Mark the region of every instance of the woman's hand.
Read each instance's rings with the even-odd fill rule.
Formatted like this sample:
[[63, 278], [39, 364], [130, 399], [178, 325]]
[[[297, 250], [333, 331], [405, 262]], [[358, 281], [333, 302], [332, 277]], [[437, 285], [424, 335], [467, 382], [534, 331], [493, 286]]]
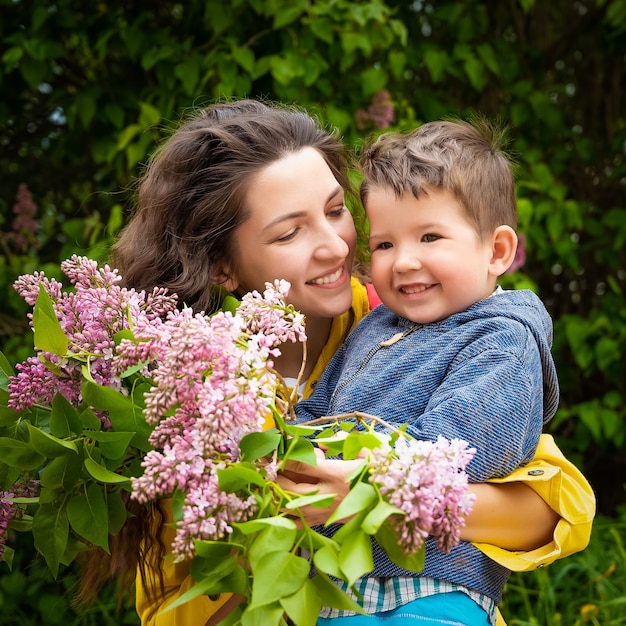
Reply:
[[358, 458], [354, 460], [327, 459], [322, 449], [315, 448], [317, 463], [316, 467], [300, 462], [288, 461], [284, 470], [279, 473], [277, 480], [281, 487], [287, 491], [301, 495], [305, 495], [314, 491], [323, 495], [335, 495], [332, 505], [323, 508], [311, 506], [302, 507], [300, 511], [310, 526], [324, 524], [348, 493], [350, 486], [348, 476], [355, 470], [363, 464], [363, 458]]

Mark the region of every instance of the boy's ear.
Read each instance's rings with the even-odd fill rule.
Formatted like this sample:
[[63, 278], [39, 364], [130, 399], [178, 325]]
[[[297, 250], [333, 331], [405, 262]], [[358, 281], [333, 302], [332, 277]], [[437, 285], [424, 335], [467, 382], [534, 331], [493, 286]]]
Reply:
[[489, 269], [490, 274], [494, 276], [500, 276], [506, 272], [513, 262], [516, 253], [518, 242], [518, 238], [514, 230], [510, 226], [502, 225], [495, 229], [492, 238], [492, 256]]

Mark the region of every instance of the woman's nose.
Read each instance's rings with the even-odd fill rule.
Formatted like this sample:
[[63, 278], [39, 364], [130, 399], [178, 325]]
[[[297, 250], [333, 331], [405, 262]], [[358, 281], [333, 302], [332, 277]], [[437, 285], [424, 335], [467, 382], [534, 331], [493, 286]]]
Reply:
[[318, 236], [318, 255], [330, 258], [344, 258], [349, 254], [350, 250], [349, 245], [343, 237], [342, 233], [331, 227], [328, 227], [321, 230]]

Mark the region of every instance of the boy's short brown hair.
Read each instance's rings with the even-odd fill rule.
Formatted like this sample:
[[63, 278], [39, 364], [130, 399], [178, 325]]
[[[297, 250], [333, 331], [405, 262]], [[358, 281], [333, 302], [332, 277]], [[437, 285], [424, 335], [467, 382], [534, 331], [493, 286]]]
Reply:
[[429, 122], [408, 133], [385, 133], [365, 146], [360, 156], [359, 165], [364, 178], [360, 188], [361, 199], [365, 209], [368, 194], [372, 188], [391, 188], [398, 198], [409, 192], [417, 198], [431, 188], [443, 189], [452, 193], [466, 211], [481, 238], [486, 236], [502, 224], [517, 228], [517, 211], [514, 176], [511, 158], [500, 148], [507, 132], [484, 118], [478, 118], [473, 121], [449, 120]]

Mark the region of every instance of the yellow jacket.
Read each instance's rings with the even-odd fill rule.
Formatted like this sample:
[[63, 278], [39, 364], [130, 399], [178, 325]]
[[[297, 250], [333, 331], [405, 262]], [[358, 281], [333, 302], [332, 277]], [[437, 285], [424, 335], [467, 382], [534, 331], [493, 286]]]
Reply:
[[[526, 571], [547, 565], [558, 559], [584, 549], [589, 541], [595, 509], [595, 499], [589, 484], [579, 470], [565, 458], [550, 436], [543, 434], [540, 439], [538, 450], [532, 462], [504, 477], [490, 482], [522, 482], [538, 493], [561, 518], [555, 529], [552, 543], [530, 552], [511, 552], [489, 544], [475, 544], [489, 557], [513, 571]], [[147, 586], [154, 585], [151, 595], [146, 588], [146, 582], [138, 575], [136, 581], [136, 608], [143, 626], [168, 626], [182, 623], [186, 626], [204, 626], [209, 619], [229, 598], [230, 594], [222, 594], [214, 601], [207, 596], [201, 596], [164, 614], [164, 609], [194, 584], [187, 562], [175, 564], [166, 559], [163, 565], [164, 596], [159, 593], [156, 572], [151, 575], [149, 566]], [[305, 388], [304, 397], [308, 396], [327, 363], [357, 322], [367, 314], [369, 307], [365, 288], [353, 279], [353, 304], [351, 310], [334, 320], [328, 340]], [[168, 552], [174, 537], [174, 530], [168, 525], [161, 529], [161, 537]], [[170, 501], [165, 501], [165, 515], [172, 519]], [[496, 626], [507, 626], [499, 612]]]

